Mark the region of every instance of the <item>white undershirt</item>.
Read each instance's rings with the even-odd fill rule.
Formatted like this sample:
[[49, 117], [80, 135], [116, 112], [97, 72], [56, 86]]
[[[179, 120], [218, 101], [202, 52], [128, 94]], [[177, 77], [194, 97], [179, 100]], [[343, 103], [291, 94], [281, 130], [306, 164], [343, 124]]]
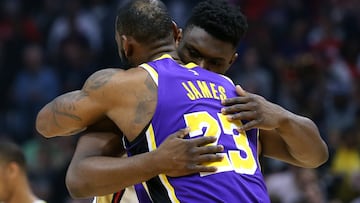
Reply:
[[36, 200], [32, 203], [47, 203], [43, 200]]

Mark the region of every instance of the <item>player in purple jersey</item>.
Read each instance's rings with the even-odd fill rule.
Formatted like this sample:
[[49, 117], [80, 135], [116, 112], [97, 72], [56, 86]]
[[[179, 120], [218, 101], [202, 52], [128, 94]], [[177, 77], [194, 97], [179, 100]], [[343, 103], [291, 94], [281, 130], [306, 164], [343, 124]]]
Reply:
[[[128, 136], [132, 136], [136, 137], [137, 131], [150, 114], [145, 110], [155, 103], [150, 99], [155, 96], [146, 91], [150, 91], [148, 81], [139, 74], [139, 75], [133, 73], [140, 68], [134, 68], [127, 71], [119, 69], [107, 69], [93, 74], [86, 82], [82, 90], [70, 92], [57, 98], [39, 112], [37, 123], [37, 128], [39, 132], [48, 135], [67, 135], [79, 132], [83, 129], [96, 123], [102, 122], [105, 117], [98, 114], [102, 105], [110, 107], [106, 102], [94, 102], [93, 97], [103, 98], [108, 97], [105, 95], [98, 97], [97, 93], [102, 92], [104, 86], [106, 91], [114, 92], [121, 91], [121, 87], [110, 90], [106, 88], [112, 73], [119, 76], [121, 80], [116, 79], [116, 83], [129, 80], [129, 81], [138, 82], [124, 86], [124, 92], [128, 91], [130, 87], [137, 87], [132, 89], [144, 92], [144, 98], [134, 102], [137, 99], [138, 93], [129, 91], [124, 102], [132, 105], [130, 106], [124, 105], [125, 114], [120, 113], [117, 117], [122, 116], [122, 121], [114, 119], [112, 116], [106, 116], [112, 119], [121, 130]], [[138, 156], [126, 159], [128, 163], [120, 163], [125, 167], [134, 164], [127, 175], [122, 172], [121, 177], [104, 174], [96, 175], [91, 177], [94, 181], [98, 180], [111, 178], [118, 181], [122, 178], [132, 185], [160, 173], [164, 173], [178, 176], [201, 171], [216, 171], [215, 167], [201, 165], [206, 161], [217, 161], [222, 159], [221, 155], [214, 154], [222, 150], [222, 146], [201, 146], [216, 141], [216, 137], [205, 137], [193, 140], [181, 139], [189, 130], [181, 130], [178, 134], [174, 133], [174, 139], [170, 139], [165, 146], [161, 147], [153, 153], [142, 156]], [[145, 32], [151, 35], [144, 34], [144, 29], [136, 32], [135, 36], [124, 33], [123, 35], [116, 34], [116, 40], [119, 46], [120, 55], [126, 55], [126, 57], [135, 57], [135, 59], [130, 61], [137, 63], [148, 61], [165, 53], [169, 53], [176, 56], [175, 45], [175, 39], [177, 38], [178, 30], [173, 24], [168, 14], [158, 1], [141, 0], [130, 2], [138, 6], [139, 12], [132, 10], [128, 10], [136, 15], [141, 13], [141, 15], [135, 17], [139, 20], [145, 21], [143, 17], [152, 17], [143, 23], [148, 25], [151, 24], [152, 33]], [[126, 27], [125, 31], [134, 34], [131, 24], [123, 25], [119, 25], [122, 21], [117, 20], [118, 26], [116, 27]], [[143, 170], [141, 166], [149, 165], [147, 173], [133, 176]], [[121, 19], [129, 18], [129, 15], [125, 15], [126, 12], [120, 12]], [[150, 47], [143, 47], [140, 51], [138, 48], [140, 43], [146, 44]], [[95, 167], [103, 167], [108, 166], [106, 162], [102, 162]], [[158, 166], [153, 163], [167, 162], [169, 165]], [[94, 152], [102, 154], [108, 154], [108, 151], [99, 150]], [[122, 129], [121, 124], [132, 123], [132, 125]], [[111, 187], [111, 182], [109, 187], [103, 184], [101, 188], [105, 191]], [[134, 108], [145, 115], [138, 114], [131, 116], [132, 113], [135, 113]], [[77, 129], [78, 125], [82, 123], [87, 125], [81, 129]], [[96, 137], [97, 134], [91, 138], [101, 140], [103, 135]], [[122, 187], [116, 187], [110, 191], [117, 191]], [[81, 118], [86, 111], [89, 117]], [[128, 74], [134, 76], [133, 80], [127, 76]], [[53, 119], [48, 120], [45, 118], [50, 115]], [[100, 195], [109, 193], [98, 192], [99, 196]], [[98, 119], [92, 119], [93, 115], [95, 117], [100, 116]], [[129, 179], [129, 177], [135, 177], [135, 180]], [[91, 110], [85, 110], [88, 106]], [[169, 157], [173, 152], [174, 156]], [[136, 165], [137, 161], [141, 165]], [[124, 28], [120, 31], [123, 33]], [[184, 148], [175, 150], [180, 147]], [[156, 15], [152, 15], [154, 11]], [[141, 36], [146, 36], [146, 39]], [[77, 112], [70, 112], [73, 110]], [[177, 151], [181, 153], [176, 154]]]
[[205, 173], [198, 173], [181, 177], [171, 177], [161, 174], [149, 180], [144, 183], [148, 195], [153, 202], [270, 202], [258, 161], [258, 129], [254, 128], [248, 131], [239, 133], [237, 129], [243, 125], [241, 121], [229, 122], [221, 112], [221, 100], [237, 96], [233, 82], [225, 76], [208, 71], [194, 64], [180, 65], [167, 54], [160, 59], [140, 65], [149, 72], [158, 88], [156, 109], [148, 128], [134, 140], [130, 142], [125, 138], [126, 149], [129, 156], [155, 150], [167, 137], [173, 128], [190, 127], [189, 138], [201, 136], [216, 136], [217, 140], [215, 144], [221, 144], [225, 150], [220, 154], [224, 157], [221, 162], [210, 163], [218, 168], [217, 172]]
[[[203, 53], [207, 53], [200, 49], [200, 51], [198, 50], [196, 50], [196, 48], [199, 49], [199, 44], [192, 44], [192, 47], [186, 47], [187, 49], [192, 48], [190, 49], [194, 49], [199, 52], [201, 57], [194, 58], [196, 59], [194, 61], [202, 59], [205, 59], [212, 58], [208, 56], [212, 54], [205, 54]], [[243, 98], [252, 99], [258, 99], [253, 97], [255, 96], [249, 93], [245, 93], [243, 96]], [[231, 64], [232, 63], [226, 63], [221, 65], [225, 66], [223, 65], [227, 66]], [[229, 55], [232, 56], [229, 58], [232, 58], [234, 52], [233, 52]], [[202, 30], [198, 28], [200, 27], [195, 27], [196, 29], [201, 31]], [[188, 35], [185, 34], [185, 39], [186, 37], [186, 36], [190, 36], [190, 34]], [[250, 122], [248, 123], [252, 124], [255, 122]], [[320, 164], [318, 163], [322, 161], [317, 161], [317, 164]], [[219, 43], [219, 39], [218, 41], [214, 41], [218, 43]], [[218, 59], [216, 56], [213, 58]], [[212, 61], [214, 60], [210, 60], [208, 61]], [[315, 139], [317, 139], [316, 137], [315, 135]], [[242, 93], [244, 92], [239, 91]], [[201, 62], [198, 63], [201, 64]], [[220, 42], [221, 44], [221, 39]], [[227, 44], [229, 43], [224, 43]], [[199, 33], [198, 31], [197, 33]], [[207, 49], [206, 51], [208, 51]], [[228, 62], [227, 60], [226, 62]], [[185, 32], [186, 34], [186, 31]]]

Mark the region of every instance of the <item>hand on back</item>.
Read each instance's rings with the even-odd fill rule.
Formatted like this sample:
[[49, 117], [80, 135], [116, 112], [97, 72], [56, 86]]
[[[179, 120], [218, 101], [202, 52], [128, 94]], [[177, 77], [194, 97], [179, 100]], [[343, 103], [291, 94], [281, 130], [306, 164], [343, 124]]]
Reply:
[[178, 131], [170, 135], [159, 147], [156, 151], [156, 155], [162, 168], [163, 173], [169, 176], [175, 177], [187, 175], [199, 172], [215, 172], [217, 167], [201, 165], [208, 162], [212, 162], [221, 161], [223, 157], [215, 153], [223, 151], [223, 145], [208, 145], [216, 141], [216, 138], [208, 136], [189, 139], [183, 138], [189, 133], [189, 129], [185, 128]]
[[222, 103], [225, 107], [221, 111], [224, 115], [228, 115], [228, 120], [244, 120], [249, 122], [243, 124], [243, 126], [238, 130], [248, 130], [252, 128], [257, 128], [265, 130], [271, 130], [279, 127], [281, 120], [286, 115], [286, 111], [280, 106], [270, 102], [261, 96], [247, 92], [238, 85], [236, 87], [236, 91], [239, 96], [240, 97], [230, 98], [222, 101]]

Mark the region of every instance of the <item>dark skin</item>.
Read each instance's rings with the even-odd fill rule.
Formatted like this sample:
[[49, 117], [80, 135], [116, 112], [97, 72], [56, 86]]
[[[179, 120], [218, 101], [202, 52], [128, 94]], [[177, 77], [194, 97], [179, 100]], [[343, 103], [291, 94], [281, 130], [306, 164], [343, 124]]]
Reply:
[[[237, 86], [239, 97], [227, 99], [223, 101], [224, 108], [222, 114], [231, 115], [228, 119], [245, 119], [250, 121], [238, 130], [247, 130], [256, 127], [260, 128], [260, 140], [261, 146], [259, 149], [264, 156], [275, 158], [286, 162], [292, 164], [304, 167], [315, 167], [321, 164], [327, 160], [327, 147], [320, 137], [317, 129], [313, 122], [306, 118], [298, 116], [289, 112], [277, 105], [267, 101], [261, 96], [246, 92]], [[118, 189], [119, 184], [114, 178], [95, 180], [86, 177], [94, 177], [95, 174], [113, 174], [108, 176], [119, 175], [119, 172], [115, 170], [111, 171], [106, 167], [91, 169], [95, 165], [100, 166], [94, 162], [92, 150], [102, 150], [97, 144], [97, 139], [109, 139], [95, 134], [89, 134], [81, 138], [68, 172], [67, 181], [67, 185], [73, 185], [79, 189], [77, 194], [73, 193], [76, 197], [84, 197], [114, 192], [110, 189], [104, 191], [102, 185], [110, 181], [113, 186]], [[179, 56], [186, 62], [192, 61], [203, 65], [209, 70], [222, 73], [230, 66], [237, 56], [235, 49], [230, 43], [219, 41], [200, 29], [195, 27], [190, 33], [185, 32], [184, 37], [179, 45]], [[174, 133], [179, 136], [169, 136], [169, 142], [177, 142], [177, 146], [186, 143], [180, 138], [186, 134], [186, 131]], [[189, 155], [184, 163], [181, 167], [187, 168], [200, 163], [199, 160], [191, 159], [191, 154], [187, 154]], [[114, 142], [109, 141], [108, 147], [112, 145], [114, 149], [119, 149], [119, 145]], [[106, 159], [106, 157], [98, 157], [101, 155], [105, 156], [107, 154], [96, 154], [98, 159]], [[85, 181], [88, 188], [81, 188]], [[91, 171], [87, 176], [82, 172]], [[113, 158], [114, 163], [120, 158]], [[206, 43], [201, 42], [205, 39]], [[316, 145], [316, 147], [308, 147]]]
[[[209, 166], [203, 166], [201, 163], [219, 161], [224, 157], [215, 153], [223, 151], [222, 145], [212, 146], [204, 146], [217, 140], [211, 137], [188, 140], [182, 138], [189, 132], [186, 128], [169, 136], [167, 140], [154, 151], [126, 158], [115, 158], [120, 152], [119, 143], [113, 140], [120, 135], [109, 133], [92, 133], [81, 138], [72, 162], [69, 167], [69, 171], [75, 170], [75, 173], [67, 173], [67, 185], [71, 194], [75, 197], [81, 197], [107, 194], [137, 183], [145, 181], [159, 174], [166, 174], [172, 176], [181, 176], [202, 171], [207, 172], [214, 172], [216, 168]], [[36, 126], [38, 131], [46, 137], [74, 134], [86, 128], [93, 127], [108, 118], [127, 135], [127, 139], [131, 141], [141, 132], [151, 119], [156, 107], [157, 95], [157, 88], [147, 72], [142, 68], [135, 67], [126, 71], [119, 69], [105, 69], [97, 72], [88, 78], [82, 89], [61, 95], [45, 106], [38, 114]], [[134, 38], [116, 33], [116, 39], [118, 46], [130, 61], [136, 64], [155, 59], [166, 53], [171, 55], [174, 59], [178, 58], [175, 49], [175, 40], [178, 29], [174, 27], [174, 36], [142, 46]], [[74, 178], [84, 182], [74, 184], [70, 181]], [[82, 147], [81, 144], [89, 146], [93, 144], [94, 148]], [[113, 157], [99, 157], [102, 155], [107, 155]], [[111, 143], [114, 148], [108, 149]], [[114, 93], [121, 97], [113, 97]], [[88, 186], [87, 190], [81, 190]], [[82, 162], [77, 161], [84, 158]]]
[[[238, 130], [245, 131], [255, 127], [260, 129], [260, 146], [258, 150], [265, 156], [277, 159], [293, 165], [309, 168], [316, 168], [328, 159], [328, 149], [321, 137], [318, 129], [314, 122], [307, 118], [292, 113], [278, 105], [270, 102], [258, 95], [247, 92], [237, 85], [236, 90], [239, 96], [222, 101], [224, 107], [221, 112], [228, 116], [228, 120], [245, 120], [249, 121]], [[213, 72], [224, 74], [229, 67], [237, 58], [236, 49], [232, 44], [217, 39], [210, 35], [204, 30], [198, 27], [193, 27], [184, 31], [184, 36], [179, 45], [178, 51], [181, 58], [184, 62], [192, 61]]]

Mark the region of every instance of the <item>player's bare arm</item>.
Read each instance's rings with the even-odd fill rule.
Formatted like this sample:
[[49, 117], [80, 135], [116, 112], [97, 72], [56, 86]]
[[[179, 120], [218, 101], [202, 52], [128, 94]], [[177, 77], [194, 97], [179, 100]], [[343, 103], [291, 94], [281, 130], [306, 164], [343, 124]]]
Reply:
[[222, 145], [210, 146], [206, 144], [216, 141], [216, 137], [202, 137], [191, 139], [182, 139], [189, 132], [188, 129], [183, 129], [172, 134], [153, 152], [126, 158], [122, 158], [117, 156], [121, 152], [122, 144], [119, 136], [112, 133], [89, 133], [81, 136], [76, 148], [74, 155], [67, 172], [66, 183], [69, 191], [72, 196], [78, 198], [83, 198], [98, 195], [110, 194], [132, 184], [144, 181], [158, 173], [166, 174], [172, 176], [180, 176], [200, 172], [212, 172], [217, 171], [215, 167], [200, 165], [206, 162], [220, 161], [222, 157], [215, 153], [223, 151]]
[[130, 142], [137, 137], [149, 123], [155, 111], [157, 102], [157, 88], [155, 83], [147, 72], [142, 68], [132, 68], [117, 75], [113, 78], [112, 87], [106, 97], [112, 97], [112, 107], [106, 112], [108, 117], [116, 124], [127, 137]]
[[230, 120], [248, 120], [249, 122], [242, 126], [241, 130], [247, 130], [253, 128], [260, 128], [260, 133], [261, 151], [264, 156], [275, 158], [297, 166], [313, 168], [313, 167], [317, 167], [323, 163], [328, 159], [328, 150], [326, 144], [321, 138], [319, 131], [315, 124], [309, 119], [292, 113], [277, 105], [267, 101], [267, 100], [260, 96], [246, 92], [239, 86], [237, 86], [237, 91], [240, 97], [232, 98], [222, 102], [226, 106], [222, 112], [228, 115]]
[[59, 96], [42, 108], [37, 117], [36, 124], [37, 129], [44, 137], [65, 136], [75, 134], [83, 130], [88, 126], [104, 118], [104, 114], [108, 106], [106, 106], [107, 102], [101, 97], [109, 90], [109, 82], [114, 75], [120, 71], [115, 69], [106, 69], [97, 72], [88, 78], [82, 89], [70, 92]]

